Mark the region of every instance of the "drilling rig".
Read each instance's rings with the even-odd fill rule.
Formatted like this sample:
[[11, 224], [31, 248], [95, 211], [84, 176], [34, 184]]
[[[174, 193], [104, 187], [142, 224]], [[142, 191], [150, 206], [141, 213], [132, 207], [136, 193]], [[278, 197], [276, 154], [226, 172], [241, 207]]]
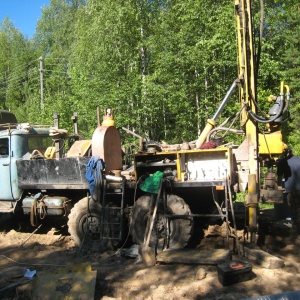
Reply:
[[[134, 154], [132, 167], [124, 168], [120, 134], [114, 122], [113, 109], [104, 109], [102, 125], [98, 114], [98, 125], [91, 140], [80, 140], [77, 131], [77, 115], [73, 114], [74, 134], [70, 135], [59, 127], [57, 116], [54, 116], [54, 128], [38, 128], [29, 124], [18, 124], [14, 118], [1, 124], [0, 139], [0, 178], [5, 187], [0, 194], [0, 209], [2, 213], [22, 211], [25, 215], [29, 215], [32, 225], [48, 216], [58, 216], [66, 218], [71, 235], [78, 246], [85, 245], [99, 250], [121, 246], [127, 226], [134, 242], [142, 245], [150, 228], [149, 244], [155, 246], [157, 250], [183, 248], [188, 245], [193, 235], [198, 219], [218, 217], [221, 222], [226, 217], [224, 211], [236, 192], [247, 192], [244, 203], [247, 217], [245, 227], [250, 234], [250, 242], [255, 242], [259, 202], [280, 203], [283, 198], [283, 191], [278, 188], [273, 170], [275, 158], [281, 155], [285, 146], [282, 139], [281, 124], [289, 118], [288, 109], [290, 98], [290, 91], [288, 86], [281, 82], [278, 97], [270, 96], [271, 105], [266, 117], [258, 115], [259, 107], [257, 92], [257, 71], [259, 59], [255, 54], [252, 21], [252, 9], [250, 0], [234, 0], [236, 23], [238, 58], [238, 76], [233, 82], [214, 115], [207, 123], [200, 136], [193, 141], [178, 145], [164, 145], [159, 142], [149, 141], [125, 128], [119, 128], [139, 139], [139, 150]], [[239, 118], [239, 128], [227, 127], [226, 121], [217, 127], [218, 118], [236, 89], [239, 93], [240, 110], [236, 113]], [[245, 138], [239, 146], [232, 143], [221, 144], [212, 143], [214, 136], [223, 131], [241, 134]], [[64, 142], [72, 140], [72, 145], [69, 150], [64, 152]], [[156, 205], [154, 223], [149, 228], [149, 220]], [[262, 168], [268, 169], [263, 179]]]

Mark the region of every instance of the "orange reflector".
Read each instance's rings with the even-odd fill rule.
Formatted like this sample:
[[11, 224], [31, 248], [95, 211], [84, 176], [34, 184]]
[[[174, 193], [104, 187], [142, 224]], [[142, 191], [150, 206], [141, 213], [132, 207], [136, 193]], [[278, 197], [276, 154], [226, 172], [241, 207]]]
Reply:
[[216, 190], [224, 190], [224, 186], [216, 186]]
[[243, 267], [244, 265], [240, 263], [233, 263], [229, 265], [231, 269], [238, 269]]

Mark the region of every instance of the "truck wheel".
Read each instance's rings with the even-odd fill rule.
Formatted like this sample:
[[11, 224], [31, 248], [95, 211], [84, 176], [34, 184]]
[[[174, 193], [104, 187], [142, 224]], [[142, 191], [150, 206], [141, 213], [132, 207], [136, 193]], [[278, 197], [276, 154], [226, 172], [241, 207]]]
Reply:
[[[188, 243], [191, 237], [193, 230], [193, 218], [188, 216], [191, 214], [190, 208], [183, 199], [176, 195], [170, 194], [172, 195], [167, 195], [167, 205], [165, 215], [173, 215], [175, 217], [168, 218], [164, 216], [163, 201], [159, 201], [157, 212], [156, 221], [151, 234], [150, 243], [150, 247], [156, 247], [158, 252], [164, 249], [165, 244], [167, 248], [174, 249], [184, 248]], [[142, 245], [144, 241], [144, 236], [149, 213], [150, 199], [150, 195], [142, 195], [135, 203], [131, 213], [130, 224], [130, 232], [135, 243]], [[177, 217], [175, 215], [181, 215]]]
[[[76, 245], [84, 249], [89, 249], [101, 252], [114, 247], [120, 242], [110, 239], [112, 230], [109, 223], [116, 223], [116, 218], [118, 218], [117, 214], [112, 215], [113, 210], [107, 210], [107, 215], [102, 216], [104, 211], [99, 203], [95, 202], [89, 198], [84, 198], [77, 202], [74, 206], [69, 214], [68, 227], [69, 232]], [[100, 238], [101, 232], [102, 234], [102, 238]]]

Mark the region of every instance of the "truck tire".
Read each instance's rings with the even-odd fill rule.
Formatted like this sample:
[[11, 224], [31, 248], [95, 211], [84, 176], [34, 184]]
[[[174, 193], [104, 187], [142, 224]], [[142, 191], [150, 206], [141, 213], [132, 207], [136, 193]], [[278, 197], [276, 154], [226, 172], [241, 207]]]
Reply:
[[[164, 216], [163, 202], [160, 199], [157, 210], [156, 222], [151, 233], [150, 243], [150, 247], [156, 248], [158, 252], [164, 249], [164, 248], [177, 249], [186, 247], [193, 233], [193, 218], [188, 216], [191, 214], [190, 208], [183, 199], [176, 195], [172, 194], [167, 195], [167, 206], [165, 214], [168, 215], [173, 215], [175, 216], [169, 219]], [[149, 213], [150, 199], [150, 195], [142, 195], [135, 203], [132, 210], [130, 220], [130, 231], [133, 241], [139, 245], [142, 245], [144, 241], [144, 236]], [[168, 238], [166, 239], [166, 234], [168, 234]], [[177, 217], [175, 215], [182, 215]], [[168, 241], [166, 246], [166, 240]]]
[[[100, 204], [94, 201], [90, 198], [84, 198], [77, 202], [72, 209], [68, 217], [68, 229], [71, 236], [77, 246], [84, 250], [93, 250], [98, 252], [102, 252], [108, 249], [112, 249], [116, 247], [119, 243], [119, 241], [110, 239], [111, 235], [115, 228], [110, 227], [117, 223], [116, 219], [119, 219], [119, 216], [114, 212], [117, 210], [107, 210], [107, 215], [102, 216], [103, 210]], [[102, 237], [100, 240], [100, 228], [102, 228]], [[108, 204], [109, 207], [113, 204]], [[103, 221], [100, 220], [103, 216]]]

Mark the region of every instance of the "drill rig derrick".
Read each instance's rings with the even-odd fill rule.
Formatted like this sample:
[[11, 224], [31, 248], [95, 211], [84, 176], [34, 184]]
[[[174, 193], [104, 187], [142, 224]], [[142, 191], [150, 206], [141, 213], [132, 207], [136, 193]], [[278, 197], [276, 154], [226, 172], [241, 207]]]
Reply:
[[[239, 90], [239, 98], [241, 110], [240, 126], [245, 130], [245, 142], [239, 147], [247, 150], [242, 153], [247, 157], [248, 179], [248, 193], [245, 199], [245, 204], [248, 208], [248, 229], [251, 235], [249, 240], [254, 243], [254, 234], [256, 231], [258, 202], [261, 197], [272, 197], [282, 200], [282, 191], [276, 192], [271, 195], [263, 189], [260, 189], [260, 168], [266, 163], [271, 173], [274, 162], [273, 156], [279, 155], [283, 152], [284, 146], [282, 139], [281, 129], [282, 117], [287, 111], [290, 98], [289, 87], [282, 82], [280, 88], [280, 97], [269, 96], [269, 101], [274, 101], [267, 118], [258, 116], [257, 112], [258, 108], [257, 95], [257, 77], [259, 61], [259, 56], [255, 56], [252, 20], [252, 0], [235, 0], [235, 9], [237, 33], [238, 51], [238, 67], [240, 83]], [[259, 123], [266, 125], [267, 131], [260, 132]], [[259, 39], [261, 42], [262, 36], [262, 22]], [[286, 98], [285, 100], [284, 89], [286, 90]], [[264, 14], [261, 12], [261, 20]], [[271, 203], [273, 199], [269, 199]]]
[[[213, 131], [222, 130], [221, 126], [214, 129], [217, 119], [236, 88], [239, 90], [240, 115], [240, 128], [243, 130], [230, 131], [238, 133], [242, 132], [245, 136], [244, 140], [235, 151], [239, 181], [239, 188], [241, 191], [248, 190], [245, 200], [245, 204], [248, 209], [248, 230], [251, 236], [251, 242], [254, 242], [254, 235], [257, 225], [257, 213], [258, 203], [260, 199], [266, 199], [270, 202], [278, 202], [278, 199], [282, 199], [282, 191], [276, 191], [271, 195], [270, 191], [266, 192], [260, 189], [260, 174], [261, 166], [267, 165], [272, 173], [272, 167], [274, 163], [274, 157], [281, 155], [285, 146], [282, 141], [281, 124], [289, 118], [283, 120], [283, 116], [287, 114], [290, 98], [290, 94], [289, 87], [282, 82], [280, 86], [280, 97], [269, 96], [269, 101], [274, 103], [266, 117], [260, 117], [256, 111], [260, 111], [257, 99], [257, 77], [259, 61], [259, 54], [255, 54], [252, 8], [253, 0], [234, 0], [237, 42], [238, 75], [231, 86], [212, 119], [209, 119], [206, 126], [196, 142], [197, 148], [201, 147], [204, 142], [209, 140], [210, 135]], [[264, 124], [267, 130], [260, 130], [260, 124]], [[262, 30], [263, 26], [261, 21], [260, 39], [262, 39]], [[263, 10], [261, 13], [261, 20], [263, 19]], [[260, 50], [260, 43], [257, 48]]]

